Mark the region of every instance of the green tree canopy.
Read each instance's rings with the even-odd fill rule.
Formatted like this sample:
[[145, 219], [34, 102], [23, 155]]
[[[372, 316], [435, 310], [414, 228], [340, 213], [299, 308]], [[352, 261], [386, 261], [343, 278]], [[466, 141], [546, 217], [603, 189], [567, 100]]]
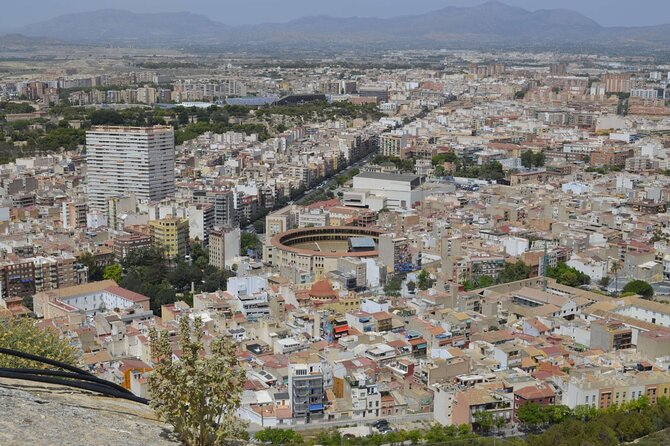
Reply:
[[555, 279], [560, 284], [574, 287], [589, 284], [591, 280], [589, 276], [579, 271], [563, 262], [559, 262], [557, 266], [547, 268], [547, 276]]
[[90, 282], [99, 281], [103, 279], [103, 269], [97, 265], [94, 255], [89, 252], [85, 252], [78, 257], [78, 261], [82, 264], [88, 268], [88, 281]]
[[430, 275], [427, 270], [423, 270], [418, 274], [417, 279], [417, 284], [420, 290], [426, 290], [430, 288], [433, 284], [433, 280], [431, 279]]
[[527, 150], [521, 154], [521, 162], [522, 166], [528, 169], [530, 169], [534, 164], [534, 152], [530, 149]]
[[248, 250], [253, 250], [257, 252], [260, 249], [261, 245], [260, 241], [256, 233], [250, 232], [244, 232], [241, 234], [240, 253], [242, 255], [247, 255]]
[[121, 265], [115, 263], [104, 268], [103, 275], [103, 279], [108, 280], [114, 280], [118, 285], [121, 281], [122, 277], [122, 269]]
[[303, 437], [295, 431], [290, 429], [267, 428], [255, 433], [254, 437], [258, 440], [264, 443], [274, 445], [300, 445], [304, 443]]
[[548, 417], [545, 411], [540, 405], [533, 403], [529, 402], [521, 405], [516, 413], [517, 418], [523, 423], [528, 426], [534, 428], [548, 421]]
[[202, 338], [202, 321], [197, 317], [191, 327], [189, 318], [183, 317], [180, 321], [180, 331], [179, 344], [181, 355], [178, 361], [172, 361], [173, 352], [167, 332], [160, 332], [152, 328], [150, 332], [150, 340], [152, 355], [156, 359], [155, 367], [149, 378], [149, 391], [152, 396], [151, 405], [159, 417], [173, 425], [176, 432], [187, 446], [199, 446], [222, 445], [247, 437], [245, 426], [238, 418], [237, 413], [241, 403], [241, 396], [245, 379], [245, 371], [239, 367], [235, 353], [235, 344], [227, 337], [216, 338], [212, 343], [210, 355], [204, 355], [205, 350]]
[[399, 296], [402, 283], [402, 279], [398, 276], [393, 276], [384, 287], [384, 291], [386, 295], [393, 296]]
[[514, 263], [505, 263], [503, 270], [499, 273], [498, 281], [501, 283], [507, 283], [525, 279], [529, 278], [531, 273], [531, 267], [525, 264], [523, 261], [520, 260]]
[[[0, 347], [11, 349], [51, 359], [76, 366], [78, 362], [75, 348], [54, 329], [41, 329], [35, 320], [27, 318], [12, 318], [0, 322]], [[0, 367], [13, 368], [34, 368], [45, 369], [54, 367], [30, 360], [7, 355], [0, 355]]]
[[654, 290], [652, 286], [648, 283], [644, 281], [640, 280], [634, 280], [627, 283], [624, 287], [622, 291], [624, 293], [634, 293], [639, 295], [646, 299], [652, 299], [654, 295]]

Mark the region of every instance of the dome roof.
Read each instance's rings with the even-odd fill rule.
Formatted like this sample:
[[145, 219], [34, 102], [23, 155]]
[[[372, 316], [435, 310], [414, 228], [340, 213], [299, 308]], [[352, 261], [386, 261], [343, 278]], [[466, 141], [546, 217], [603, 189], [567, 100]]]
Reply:
[[311, 297], [320, 298], [326, 298], [330, 297], [334, 298], [338, 296], [337, 295], [328, 279], [324, 279], [314, 283], [311, 288], [309, 293]]

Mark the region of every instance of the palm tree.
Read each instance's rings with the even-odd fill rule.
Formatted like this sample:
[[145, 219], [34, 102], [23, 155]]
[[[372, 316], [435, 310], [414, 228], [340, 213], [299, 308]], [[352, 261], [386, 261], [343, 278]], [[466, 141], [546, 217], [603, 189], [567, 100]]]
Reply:
[[612, 263], [611, 268], [611, 272], [614, 274], [615, 278], [615, 295], [618, 295], [618, 272], [621, 268], [621, 262], [618, 260], [616, 260]]

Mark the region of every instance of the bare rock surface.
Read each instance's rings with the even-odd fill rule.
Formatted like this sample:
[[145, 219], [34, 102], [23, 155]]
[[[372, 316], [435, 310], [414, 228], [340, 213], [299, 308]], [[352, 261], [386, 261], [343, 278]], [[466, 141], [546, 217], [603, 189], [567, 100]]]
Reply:
[[0, 420], [0, 446], [39, 446], [46, 445], [95, 446], [150, 446], [177, 445], [182, 444], [172, 436], [170, 427], [156, 420], [154, 412], [147, 406], [126, 400], [103, 397], [96, 394], [67, 387], [26, 381], [0, 378], [0, 406], [4, 412]]

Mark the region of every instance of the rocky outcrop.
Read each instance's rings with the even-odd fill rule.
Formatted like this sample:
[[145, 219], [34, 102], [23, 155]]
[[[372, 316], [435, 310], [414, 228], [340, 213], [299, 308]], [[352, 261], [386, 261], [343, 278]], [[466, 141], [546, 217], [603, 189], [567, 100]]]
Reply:
[[0, 378], [0, 405], [4, 414], [0, 419], [0, 446], [40, 446], [45, 445], [98, 446], [122, 446], [177, 445], [182, 444], [173, 438], [170, 427], [156, 420], [154, 412], [147, 406], [120, 399], [109, 398], [67, 387]]

